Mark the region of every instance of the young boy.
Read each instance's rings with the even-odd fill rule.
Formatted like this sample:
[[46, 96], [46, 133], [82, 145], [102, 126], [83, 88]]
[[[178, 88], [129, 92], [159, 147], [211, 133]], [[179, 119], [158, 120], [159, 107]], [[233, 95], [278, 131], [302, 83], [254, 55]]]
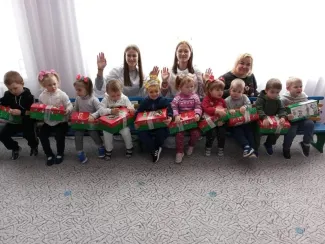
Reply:
[[[303, 139], [299, 144], [301, 148], [303, 155], [307, 157], [309, 156], [310, 146], [313, 137], [314, 127], [314, 121], [307, 119], [301, 120], [296, 122], [292, 122], [287, 134], [284, 136], [283, 149], [283, 156], [287, 159], [291, 158], [290, 152], [290, 148], [298, 130], [303, 130], [304, 134]], [[287, 92], [281, 97], [282, 102], [285, 107], [289, 105], [301, 102], [304, 102], [308, 100], [307, 96], [302, 90], [302, 83], [301, 79], [294, 77], [290, 77], [286, 83]], [[293, 115], [289, 113], [288, 117], [289, 121], [293, 119]]]
[[28, 142], [28, 144], [31, 148], [30, 155], [38, 155], [38, 139], [36, 133], [36, 124], [34, 120], [29, 117], [26, 113], [34, 102], [34, 97], [28, 88], [24, 87], [24, 83], [22, 77], [18, 72], [14, 71], [10, 71], [5, 74], [4, 79], [4, 83], [8, 89], [0, 100], [0, 104], [11, 108], [9, 112], [13, 115], [17, 115], [22, 117], [22, 124], [17, 124], [7, 123], [4, 127], [0, 134], [0, 141], [4, 144], [7, 149], [12, 150], [12, 155], [11, 159], [15, 160], [19, 158], [19, 152], [21, 151], [21, 147], [18, 144], [18, 142], [13, 140], [12, 137], [15, 133], [19, 132], [23, 132], [23, 136]]
[[[279, 97], [279, 94], [282, 88], [281, 80], [275, 78], [271, 78], [266, 84], [265, 90], [262, 90], [256, 101], [256, 108], [259, 115], [259, 118], [263, 120], [263, 126], [269, 126], [269, 122], [266, 116], [275, 116], [277, 115], [280, 119], [280, 124], [283, 125], [287, 116], [285, 109]], [[273, 155], [273, 145], [275, 145], [279, 135], [275, 134], [267, 135], [266, 143], [265, 141], [264, 146], [268, 155]]]

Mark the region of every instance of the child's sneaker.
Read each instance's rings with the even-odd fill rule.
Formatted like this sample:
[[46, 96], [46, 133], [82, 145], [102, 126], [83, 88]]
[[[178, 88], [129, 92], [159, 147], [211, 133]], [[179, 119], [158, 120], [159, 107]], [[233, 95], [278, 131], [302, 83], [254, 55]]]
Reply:
[[54, 155], [51, 155], [47, 156], [47, 164], [46, 162], [47, 166], [52, 166], [55, 162], [55, 160]]
[[258, 154], [254, 151], [249, 157], [250, 158], [258, 158]]
[[153, 163], [154, 163], [158, 162], [160, 155], [160, 154], [162, 150], [162, 148], [160, 147], [152, 153], [152, 159]]
[[38, 154], [38, 146], [37, 146], [33, 148], [31, 148], [30, 152], [30, 156], [34, 156], [32, 155], [37, 156]]
[[208, 156], [208, 158], [211, 154], [211, 149], [213, 148], [210, 148], [206, 147], [205, 150], [205, 156]]
[[131, 158], [133, 153], [133, 147], [129, 149], [126, 149], [126, 156], [127, 158]]
[[19, 145], [18, 148], [18, 150], [12, 150], [12, 155], [11, 159], [13, 160], [17, 160], [20, 156], [19, 154], [22, 149]]
[[56, 164], [61, 164], [63, 162], [64, 158], [64, 156], [62, 155], [57, 155], [55, 161]]
[[265, 143], [263, 144], [265, 148], [268, 155], [273, 155], [273, 147], [268, 145]]
[[112, 154], [112, 149], [111, 151], [107, 151], [106, 150], [104, 159], [107, 161], [111, 160]]
[[102, 146], [98, 148], [98, 157], [100, 158], [104, 158], [105, 156], [105, 148], [106, 147]]
[[83, 164], [87, 162], [88, 160], [88, 158], [86, 157], [84, 152], [82, 151], [80, 152], [78, 152], [78, 158], [81, 164], [82, 163]]
[[194, 147], [190, 146], [189, 146], [187, 150], [186, 154], [189, 156], [193, 154]]
[[249, 157], [254, 151], [254, 149], [247, 145], [247, 146], [244, 147], [243, 153], [243, 157]]
[[290, 159], [291, 158], [290, 149], [283, 149], [283, 155], [285, 159]]
[[176, 163], [180, 164], [182, 161], [184, 154], [185, 153], [176, 153], [175, 163]]
[[224, 155], [224, 148], [218, 148], [218, 151], [217, 156], [219, 157], [223, 157]]
[[302, 152], [305, 157], [308, 157], [309, 155], [310, 150], [310, 146], [305, 145], [303, 142], [300, 142], [299, 144], [301, 148]]

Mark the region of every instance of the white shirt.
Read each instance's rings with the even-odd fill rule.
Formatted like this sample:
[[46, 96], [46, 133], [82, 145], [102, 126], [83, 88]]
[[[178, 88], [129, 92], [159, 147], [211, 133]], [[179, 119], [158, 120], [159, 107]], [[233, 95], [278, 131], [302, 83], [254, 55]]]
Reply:
[[111, 108], [118, 107], [126, 107], [129, 109], [134, 109], [134, 107], [132, 103], [130, 101], [128, 97], [123, 94], [121, 94], [121, 98], [119, 100], [115, 101], [114, 101], [110, 99], [108, 94], [106, 93], [105, 92], [105, 96], [101, 102], [101, 109], [99, 110], [100, 116], [105, 116], [103, 115], [111, 114]]

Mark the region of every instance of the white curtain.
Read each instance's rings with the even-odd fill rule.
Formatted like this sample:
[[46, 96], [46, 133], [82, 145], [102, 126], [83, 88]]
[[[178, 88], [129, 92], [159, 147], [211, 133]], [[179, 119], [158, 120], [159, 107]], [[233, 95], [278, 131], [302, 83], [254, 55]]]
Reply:
[[12, 0], [12, 5], [22, 53], [27, 75], [27, 86], [31, 88], [35, 95], [40, 94], [40, 88], [37, 79], [37, 75], [40, 70], [44, 70], [55, 69], [59, 74], [61, 78], [61, 88], [71, 97], [75, 97], [75, 92], [73, 88], [73, 84], [76, 74], [81, 73], [85, 73], [85, 71], [82, 59], [75, 13], [74, 1], [70, 0]]

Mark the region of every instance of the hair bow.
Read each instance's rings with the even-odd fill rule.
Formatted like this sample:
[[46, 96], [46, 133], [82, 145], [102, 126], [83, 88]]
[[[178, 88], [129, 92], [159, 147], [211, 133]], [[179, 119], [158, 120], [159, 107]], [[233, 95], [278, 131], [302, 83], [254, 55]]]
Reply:
[[40, 81], [42, 81], [45, 75], [52, 74], [56, 74], [56, 71], [53, 69], [52, 69], [48, 71], [40, 71], [38, 77]]
[[210, 75], [207, 81], [210, 83], [210, 82], [214, 82], [215, 80], [214, 76], [212, 75]]
[[83, 82], [88, 83], [89, 79], [88, 77], [83, 76], [79, 74], [76, 76], [76, 80], [79, 81], [85, 81]]

